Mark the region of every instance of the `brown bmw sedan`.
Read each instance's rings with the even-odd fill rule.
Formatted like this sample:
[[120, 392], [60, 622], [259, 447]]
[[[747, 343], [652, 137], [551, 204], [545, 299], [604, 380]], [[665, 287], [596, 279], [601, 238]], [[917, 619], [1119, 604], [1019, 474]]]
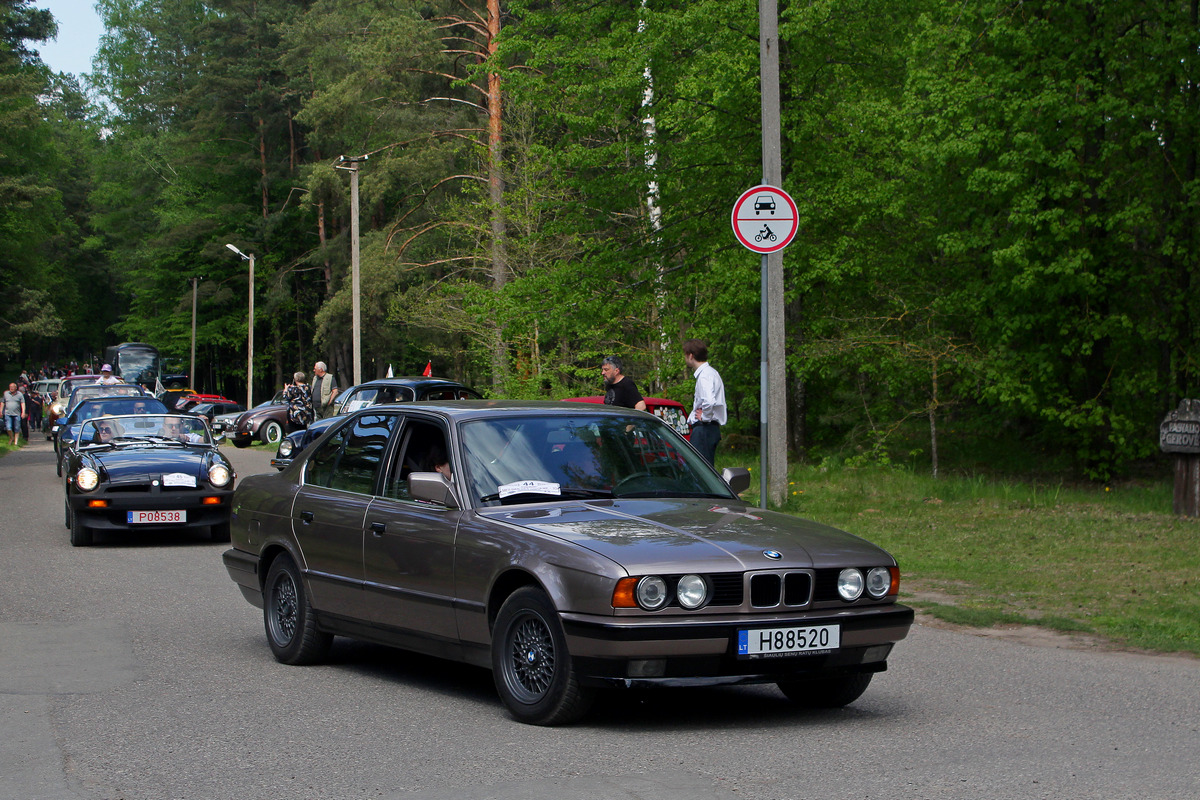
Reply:
[[516, 719], [535, 724], [563, 723], [583, 716], [599, 688], [774, 682], [791, 701], [807, 707], [838, 707], [858, 699], [913, 623], [913, 610], [895, 603], [901, 576], [890, 554], [846, 531], [745, 505], [736, 495], [750, 484], [746, 469], [713, 471], [678, 432], [652, 415], [620, 408], [560, 403], [464, 401], [376, 406], [345, 416], [283, 472], [246, 477], [233, 496], [232, 548], [223, 554], [228, 572], [250, 602], [263, 609], [267, 641], [280, 662], [305, 665], [322, 659], [335, 634], [368, 640], [491, 668], [501, 700]]

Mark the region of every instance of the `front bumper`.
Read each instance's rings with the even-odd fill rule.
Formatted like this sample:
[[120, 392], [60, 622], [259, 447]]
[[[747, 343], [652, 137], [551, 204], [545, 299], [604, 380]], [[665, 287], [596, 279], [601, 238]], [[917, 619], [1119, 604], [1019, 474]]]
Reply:
[[[820, 610], [782, 616], [683, 620], [679, 619], [600, 618], [566, 614], [561, 616], [574, 664], [584, 682], [593, 685], [702, 685], [774, 682], [839, 671], [876, 672], [886, 670], [886, 659], [894, 644], [906, 637], [915, 617], [912, 609], [902, 605], [890, 605], [849, 608], [840, 611]], [[738, 658], [737, 653], [738, 631], [824, 625], [839, 624], [842, 640], [838, 649], [766, 658]]]
[[[184, 530], [224, 524], [230, 522], [232, 490], [219, 490], [210, 487], [184, 491], [164, 490], [160, 487], [148, 487], [146, 491], [68, 493], [68, 504], [83, 526], [97, 531], [114, 530], [160, 531], [169, 530]], [[128, 511], [162, 511], [181, 510], [186, 511], [186, 521], [180, 523], [158, 524], [131, 524], [128, 520]], [[92, 504], [102, 501], [106, 503], [105, 507], [96, 507]]]

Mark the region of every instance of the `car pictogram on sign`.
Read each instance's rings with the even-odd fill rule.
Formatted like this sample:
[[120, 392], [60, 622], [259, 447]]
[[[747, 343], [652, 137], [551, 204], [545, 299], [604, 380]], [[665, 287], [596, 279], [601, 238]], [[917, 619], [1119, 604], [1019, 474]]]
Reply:
[[766, 210], [774, 215], [776, 204], [774, 198], [769, 195], [759, 195], [755, 198], [754, 207], [755, 214], [758, 215], [761, 211]]

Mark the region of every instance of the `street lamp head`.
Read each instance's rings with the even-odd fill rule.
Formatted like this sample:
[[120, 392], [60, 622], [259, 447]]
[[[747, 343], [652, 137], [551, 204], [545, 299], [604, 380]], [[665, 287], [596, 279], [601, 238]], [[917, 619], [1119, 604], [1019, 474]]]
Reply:
[[249, 260], [249, 256], [241, 252], [237, 247], [230, 243], [227, 243], [225, 246], [245, 260]]

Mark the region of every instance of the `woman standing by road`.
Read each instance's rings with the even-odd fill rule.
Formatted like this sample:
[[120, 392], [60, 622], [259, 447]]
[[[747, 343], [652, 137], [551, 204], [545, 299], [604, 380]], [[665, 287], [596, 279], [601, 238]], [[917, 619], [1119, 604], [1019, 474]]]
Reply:
[[284, 391], [284, 398], [288, 405], [287, 420], [287, 433], [304, 429], [313, 421], [313, 407], [311, 390], [305, 382], [305, 372], [295, 372], [293, 378], [293, 383], [288, 385]]

